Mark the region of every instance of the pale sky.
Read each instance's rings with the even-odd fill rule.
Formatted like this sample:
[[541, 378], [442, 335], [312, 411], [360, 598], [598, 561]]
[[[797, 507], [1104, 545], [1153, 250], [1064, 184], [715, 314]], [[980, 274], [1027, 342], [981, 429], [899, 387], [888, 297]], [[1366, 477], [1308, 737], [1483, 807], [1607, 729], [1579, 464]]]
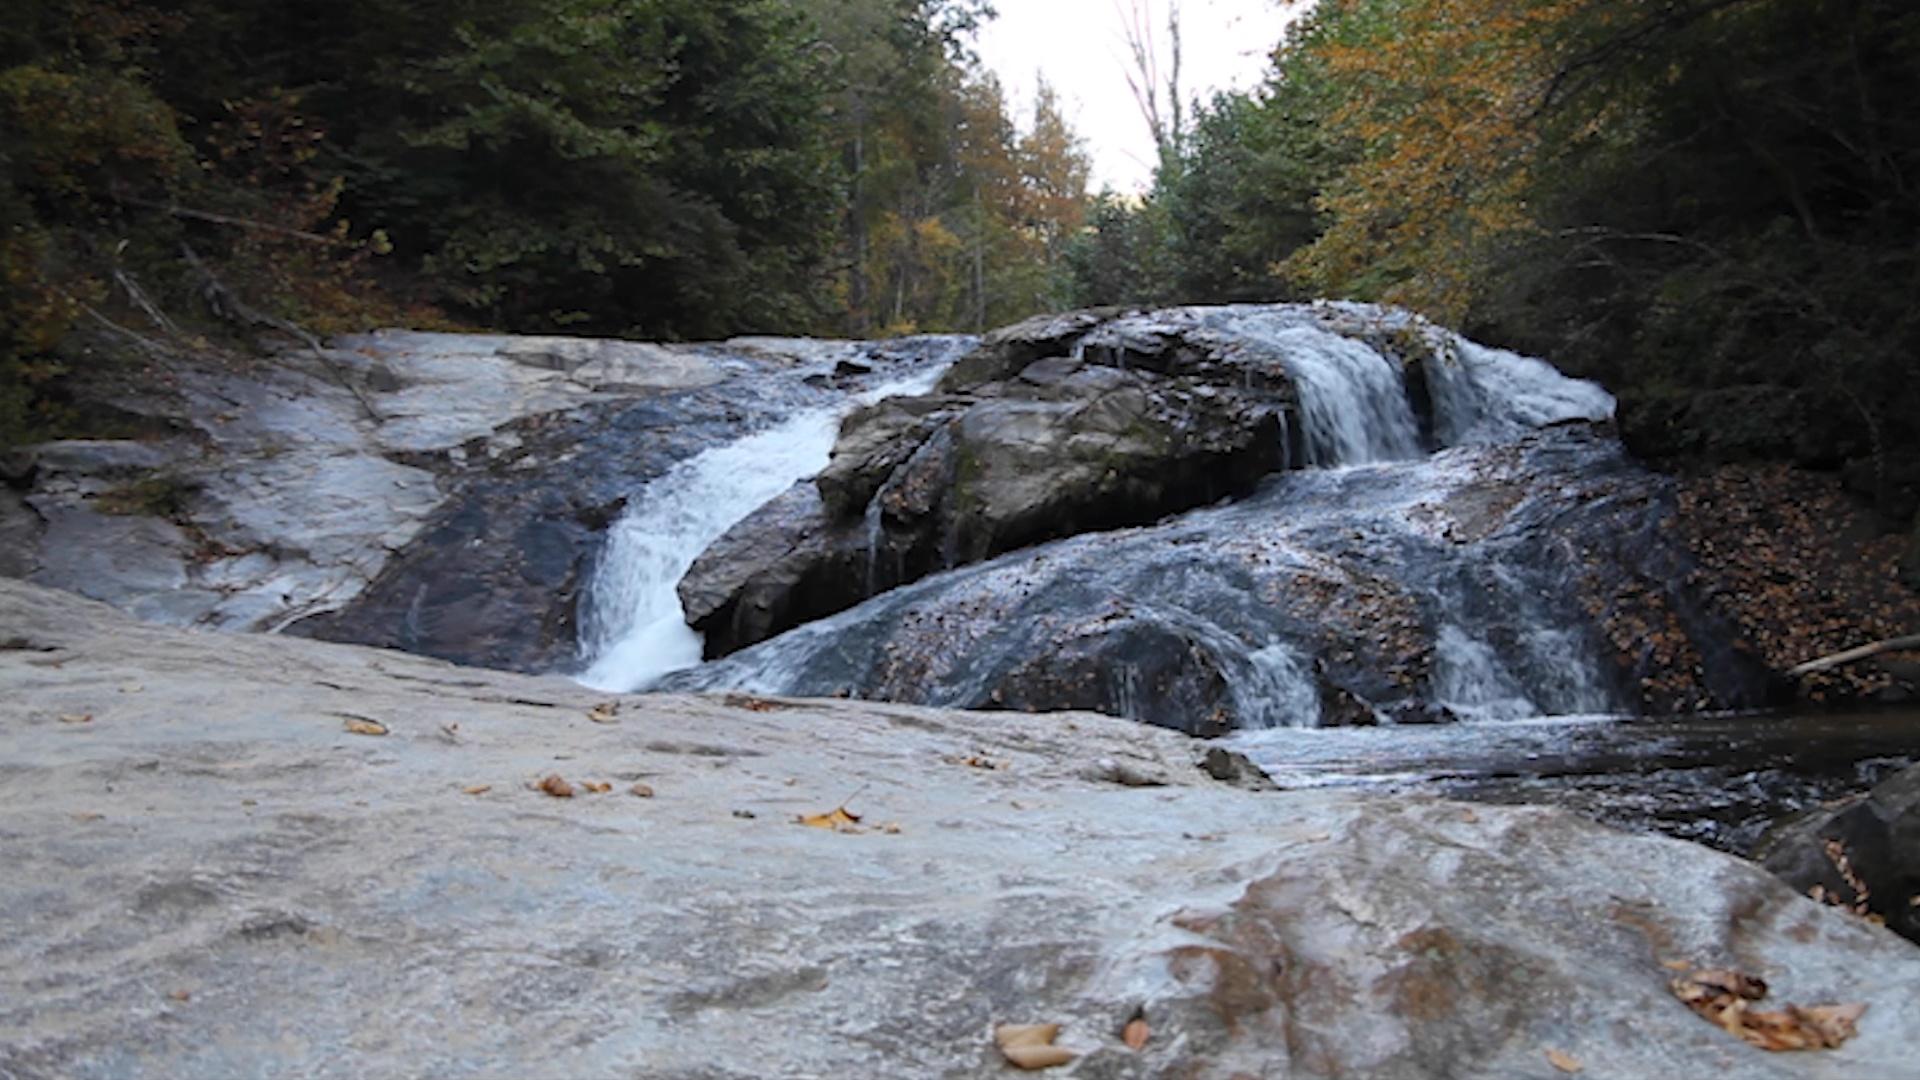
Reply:
[[[1106, 184], [1121, 192], [1143, 190], [1149, 182], [1154, 154], [1151, 137], [1126, 82], [1125, 15], [1136, 0], [995, 0], [999, 17], [984, 29], [977, 45], [984, 63], [999, 75], [1023, 129], [1029, 122], [1037, 70], [1054, 86], [1076, 131], [1083, 137], [1094, 164], [1093, 188]], [[1181, 0], [1185, 96], [1208, 99], [1216, 89], [1244, 89], [1256, 83], [1289, 18], [1308, 5], [1274, 0]], [[1167, 0], [1138, 0], [1152, 8], [1154, 30], [1164, 52]]]

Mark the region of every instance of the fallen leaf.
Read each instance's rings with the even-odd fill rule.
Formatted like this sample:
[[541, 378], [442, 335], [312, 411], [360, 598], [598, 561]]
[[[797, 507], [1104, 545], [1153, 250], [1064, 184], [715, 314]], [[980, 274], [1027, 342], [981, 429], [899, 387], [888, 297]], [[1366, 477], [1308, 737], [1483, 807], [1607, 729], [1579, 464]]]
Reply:
[[797, 823], [810, 827], [832, 830], [855, 826], [862, 818], [858, 815], [852, 814], [842, 805], [828, 812], [810, 815], [801, 815], [796, 818]]
[[946, 758], [947, 763], [986, 770], [997, 770], [1004, 767], [1003, 763], [996, 762], [984, 756], [974, 754], [965, 756], [957, 755]]
[[1674, 959], [1662, 961], [1662, 966], [1670, 970], [1679, 971], [1686, 971], [1694, 965], [1685, 960]]
[[995, 1027], [994, 1036], [997, 1047], [1010, 1063], [1023, 1070], [1038, 1070], [1066, 1064], [1078, 1057], [1072, 1051], [1053, 1045], [1061, 1026], [1057, 1024], [1036, 1024], [1016, 1025], [1008, 1024]]
[[1137, 1052], [1143, 1049], [1149, 1041], [1150, 1029], [1144, 1017], [1136, 1017], [1125, 1025], [1122, 1034], [1122, 1040], [1128, 1048]]
[[1856, 1033], [1857, 1022], [1868, 1007], [1862, 1003], [1805, 1006], [1789, 1005], [1778, 1011], [1758, 1011], [1751, 1006], [1768, 995], [1765, 981], [1733, 970], [1713, 969], [1692, 972], [1669, 983], [1674, 995], [1705, 1019], [1751, 1045], [1767, 1051], [1789, 1051], [1839, 1047]]
[[727, 706], [756, 712], [769, 712], [787, 708], [781, 703], [746, 694], [735, 693], [724, 696], [723, 701]]
[[902, 831], [902, 826], [897, 822], [890, 822], [881, 826], [881, 832], [890, 835], [899, 835]]
[[616, 700], [597, 704], [588, 711], [587, 716], [593, 723], [606, 724], [615, 723], [620, 704]]
[[1585, 1070], [1582, 1062], [1568, 1054], [1557, 1049], [1548, 1049], [1545, 1054], [1546, 1058], [1550, 1065], [1560, 1072], [1568, 1074], [1576, 1074]]
[[653, 798], [655, 795], [655, 790], [648, 785], [643, 783], [636, 783], [629, 790], [630, 794], [642, 798]]
[[71, 815], [76, 822], [87, 823], [102, 820], [105, 815], [97, 812], [76, 812]]
[[594, 794], [601, 794], [610, 793], [613, 785], [609, 782], [582, 781], [581, 786], [586, 792]]
[[539, 783], [538, 789], [551, 796], [558, 798], [573, 798], [575, 793], [574, 787], [557, 774], [550, 774]]
[[492, 790], [492, 785], [488, 784], [479, 784], [465, 787], [462, 793], [475, 796], [485, 794]]
[[354, 717], [348, 717], [345, 723], [345, 730], [350, 733], [367, 736], [385, 736], [389, 734], [389, 729], [384, 723], [366, 718]]
[[58, 717], [59, 722], [67, 724], [83, 724], [90, 723], [94, 719], [92, 714], [66, 714]]

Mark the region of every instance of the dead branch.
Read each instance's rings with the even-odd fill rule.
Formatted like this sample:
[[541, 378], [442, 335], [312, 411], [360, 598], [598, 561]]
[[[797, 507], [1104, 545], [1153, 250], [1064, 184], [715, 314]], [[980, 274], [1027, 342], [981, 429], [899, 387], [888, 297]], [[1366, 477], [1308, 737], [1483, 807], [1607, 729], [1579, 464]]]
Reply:
[[186, 208], [120, 194], [118, 201], [132, 205], [155, 210], [177, 217], [278, 235], [333, 247], [353, 246], [351, 242], [335, 237], [212, 212]]
[[1886, 652], [1920, 648], [1920, 633], [1878, 641], [1806, 662], [1788, 670], [1789, 677], [1798, 677], [1832, 669], [1875, 656]]
[[292, 321], [268, 314], [248, 305], [226, 286], [190, 245], [182, 243], [182, 252], [188, 263], [201, 276], [203, 283], [202, 296], [214, 316], [245, 326], [265, 326], [290, 335], [305, 344], [315, 357], [356, 400], [370, 419], [379, 424], [386, 419], [346, 370], [329, 356], [319, 338]]

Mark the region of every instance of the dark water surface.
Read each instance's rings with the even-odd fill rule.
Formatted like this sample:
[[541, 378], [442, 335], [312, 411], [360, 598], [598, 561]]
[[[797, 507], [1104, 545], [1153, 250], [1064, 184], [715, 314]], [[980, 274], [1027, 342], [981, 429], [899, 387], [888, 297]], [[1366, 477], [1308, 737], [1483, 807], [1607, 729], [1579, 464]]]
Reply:
[[1561, 806], [1624, 828], [1659, 831], [1746, 856], [1771, 823], [1783, 816], [1859, 792], [1920, 759], [1920, 710], [1823, 714], [1699, 715], [1659, 718], [1559, 718], [1443, 725], [1243, 732], [1226, 741], [1265, 768], [1282, 787], [1343, 787], [1398, 792], [1426, 792], [1475, 801]]

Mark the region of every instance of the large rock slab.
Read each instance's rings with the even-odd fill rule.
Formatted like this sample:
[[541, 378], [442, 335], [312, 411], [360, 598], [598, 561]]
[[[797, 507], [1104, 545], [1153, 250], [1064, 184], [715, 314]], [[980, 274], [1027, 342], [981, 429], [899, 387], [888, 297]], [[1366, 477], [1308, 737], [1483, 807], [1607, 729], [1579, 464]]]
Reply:
[[[1878, 927], [1803, 898], [1756, 867], [1679, 841], [1618, 833], [1554, 811], [1234, 788], [1197, 768], [1198, 746], [1171, 734], [1093, 715], [981, 715], [867, 703], [685, 697], [627, 697], [610, 725], [587, 718], [597, 698], [563, 681], [470, 671], [404, 655], [283, 638], [214, 636], [144, 625], [74, 596], [0, 581], [0, 624], [19, 637], [1, 651], [0, 906], [0, 1074], [10, 1077], [627, 1075], [666, 1078], [1009, 1075], [988, 1034], [1000, 1022], [1058, 1022], [1079, 1059], [1056, 1075], [1095, 1078], [1549, 1076], [1553, 1050], [1600, 1076], [1860, 1077], [1905, 1075], [1920, 1028], [1920, 951]], [[1731, 965], [1767, 979], [1783, 1001], [1866, 1003], [1859, 1036], [1837, 1050], [1769, 1056], [1699, 1019], [1668, 994], [1669, 964]], [[556, 799], [526, 786], [548, 774], [613, 783], [613, 793]], [[870, 827], [855, 835], [803, 827], [792, 819], [844, 803]], [[1151, 1030], [1141, 1052], [1125, 1049], [1119, 1031], [1139, 1011]], [[348, 734], [354, 717], [386, 722], [388, 737]]]
[[[1271, 478], [1252, 497], [1152, 524], [1056, 541], [923, 579], [694, 670], [667, 675], [663, 688], [854, 696], [958, 708], [1088, 709], [1210, 737], [1230, 730], [1480, 718], [1756, 707], [1769, 691], [1764, 673], [1686, 589], [1688, 564], [1671, 535], [1672, 485], [1631, 461], [1604, 429], [1565, 424], [1507, 444], [1448, 449], [1420, 465], [1293, 471]], [[811, 517], [800, 555], [821, 558], [852, 538]], [[753, 605], [775, 602], [748, 578], [745, 633], [766, 627]], [[783, 554], [772, 535], [755, 553]], [[855, 561], [840, 576], [859, 580]]]
[[577, 603], [608, 523], [628, 494], [687, 455], [861, 386], [858, 374], [823, 387], [806, 381], [846, 363], [869, 374], [922, 362], [940, 363], [957, 345], [939, 337], [877, 344], [760, 338], [708, 345], [665, 345], [593, 339], [394, 331], [341, 338], [320, 351], [297, 350], [247, 363], [188, 358], [108, 405], [133, 419], [138, 438], [63, 441], [39, 446], [19, 462], [0, 462], [0, 573], [79, 592], [160, 622], [246, 631], [279, 630], [403, 648], [470, 664], [550, 671], [576, 664]]
[[949, 370], [936, 394], [881, 402], [848, 415], [828, 466], [813, 482], [818, 495], [798, 496], [750, 516], [694, 563], [680, 589], [691, 626], [704, 634], [707, 656], [717, 658], [926, 575], [1055, 538], [1142, 523], [1246, 493], [1289, 459], [1286, 415], [1295, 405], [1285, 377], [1233, 362], [1172, 330], [1126, 337], [1126, 346], [1087, 348], [1084, 335], [1103, 325], [1103, 314], [1083, 312], [1031, 320], [992, 335]]

